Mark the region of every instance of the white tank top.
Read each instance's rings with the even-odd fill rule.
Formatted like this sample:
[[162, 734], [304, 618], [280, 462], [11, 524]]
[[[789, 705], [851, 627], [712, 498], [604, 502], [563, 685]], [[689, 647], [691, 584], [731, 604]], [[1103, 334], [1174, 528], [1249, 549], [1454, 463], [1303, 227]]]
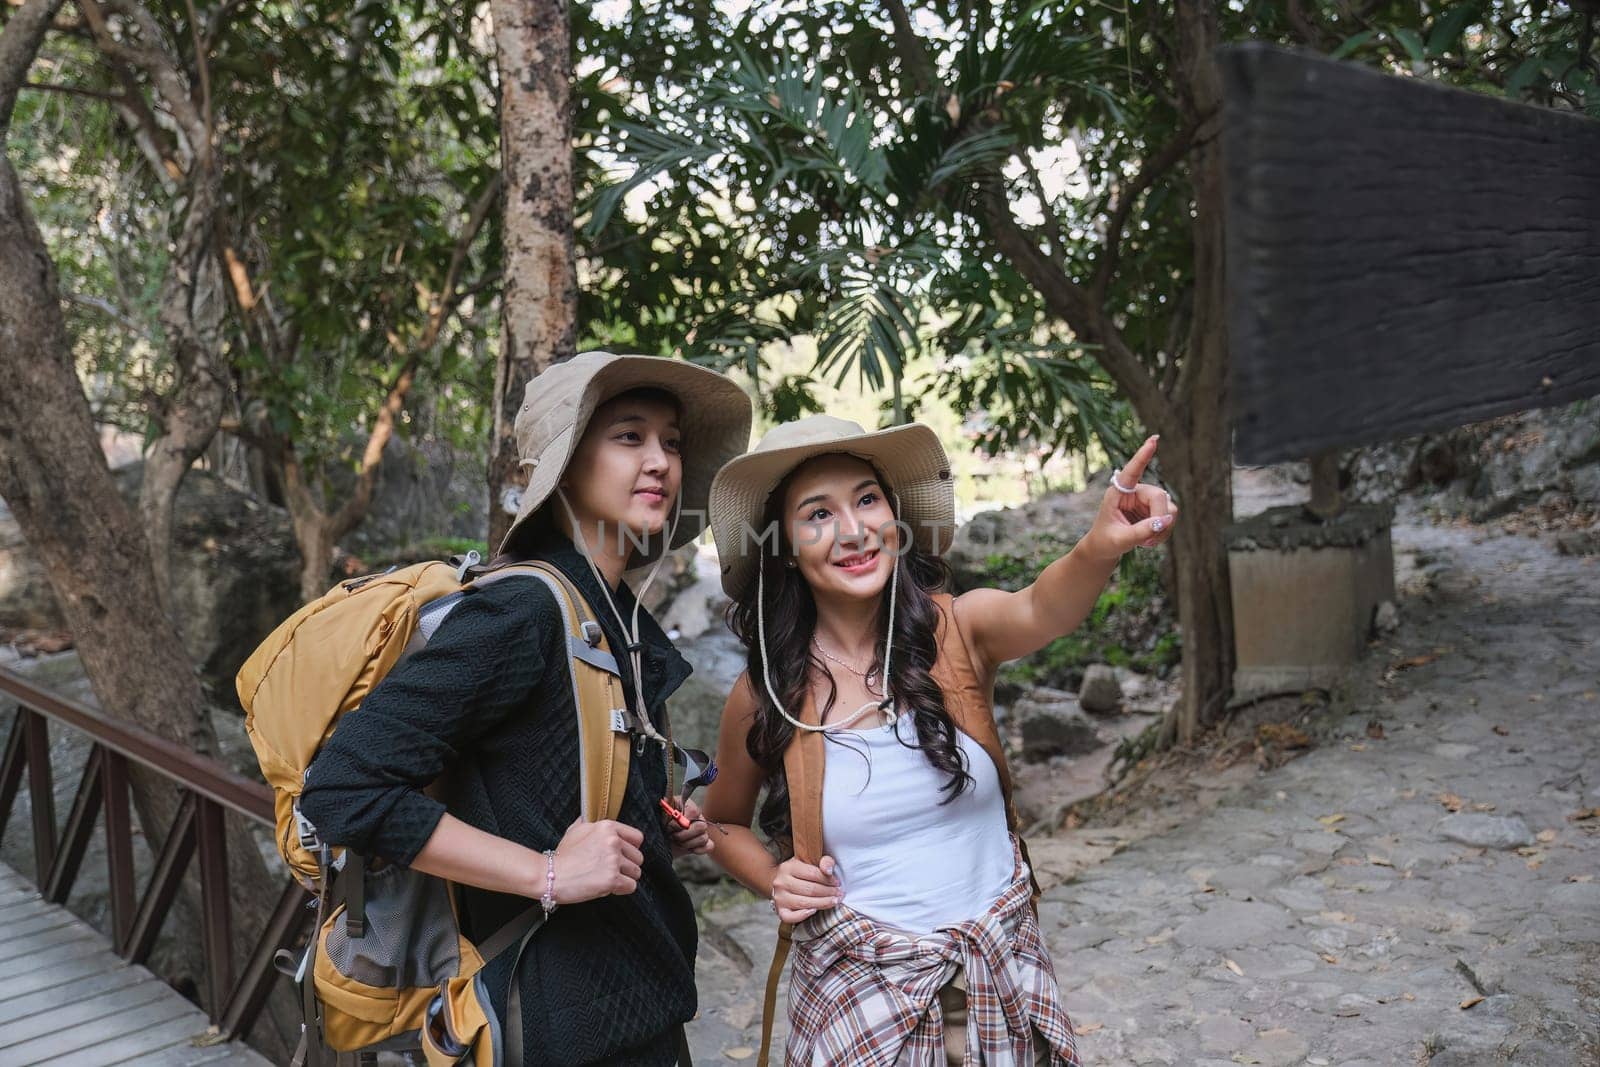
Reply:
[[947, 774], [933, 767], [921, 750], [899, 741], [917, 742], [909, 714], [893, 726], [830, 733], [824, 739], [826, 758], [822, 804], [823, 848], [836, 862], [846, 905], [874, 920], [919, 934], [982, 915], [1011, 884], [1014, 859], [997, 769], [985, 749], [958, 729], [956, 735], [973, 783], [958, 798], [941, 805]]

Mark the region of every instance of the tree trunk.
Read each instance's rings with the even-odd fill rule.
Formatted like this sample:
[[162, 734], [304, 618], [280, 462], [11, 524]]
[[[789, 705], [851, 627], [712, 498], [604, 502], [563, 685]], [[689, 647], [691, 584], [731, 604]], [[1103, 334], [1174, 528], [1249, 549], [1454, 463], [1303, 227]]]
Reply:
[[290, 494], [290, 509], [295, 538], [301, 557], [300, 580], [300, 594], [302, 603], [308, 603], [319, 598], [328, 590], [331, 566], [336, 545], [332, 519], [320, 509], [294, 504], [304, 494]]
[[567, 0], [491, 0], [499, 74], [504, 196], [503, 241], [505, 252], [501, 352], [497, 357], [488, 479], [490, 498], [489, 547], [496, 549], [516, 512], [507, 495], [527, 484], [516, 450], [513, 426], [528, 381], [545, 367], [574, 356], [577, 289], [575, 272], [572, 152], [572, 107], [569, 11]]
[[1161, 469], [1173, 480], [1184, 515], [1176, 530], [1179, 556], [1179, 615], [1183, 633], [1183, 700], [1177, 725], [1178, 737], [1187, 742], [1221, 714], [1231, 693], [1235, 658], [1231, 584], [1223, 529], [1232, 521], [1231, 471], [1232, 465], [1224, 246], [1224, 189], [1220, 141], [1215, 133], [1221, 105], [1221, 81], [1214, 55], [1218, 38], [1214, 0], [1177, 0], [1179, 54], [1178, 89], [1190, 122], [1199, 130], [1187, 157], [1194, 196], [1192, 235], [1194, 262], [1193, 313], [1185, 355], [1168, 409], [1185, 423], [1173, 463], [1164, 455]]
[[147, 450], [138, 506], [161, 602], [170, 614], [171, 550], [175, 502], [182, 480], [216, 435], [230, 388], [223, 362], [221, 332], [226, 305], [219, 266], [212, 252], [213, 217], [218, 204], [220, 180], [212, 168], [209, 153], [192, 167], [184, 226], [162, 287], [161, 319], [179, 378], [161, 406], [162, 431]]
[[[88, 404], [75, 371], [61, 313], [56, 272], [9, 160], [0, 156], [0, 492], [48, 577], [102, 708], [201, 753], [215, 754], [217, 748], [197, 676], [166, 613], [162, 611], [150, 553], [139, 526], [117, 491], [104, 458]], [[250, 835], [234, 834], [228, 845], [236, 968], [267, 919], [281, 889], [280, 879], [268, 872]], [[133, 775], [135, 807], [149, 844], [159, 850], [177, 807], [176, 793], [150, 774]], [[10, 116], [4, 69], [0, 69], [0, 132]], [[12, 51], [11, 31], [25, 16], [18, 14], [0, 37], [0, 62]]]
[[1187, 743], [1222, 712], [1231, 690], [1235, 659], [1231, 589], [1224, 529], [1233, 519], [1227, 420], [1204, 405], [1184, 409], [1194, 413], [1187, 425], [1169, 439], [1164, 433], [1160, 453], [1161, 472], [1181, 511], [1172, 542], [1175, 555], [1178, 613], [1182, 639], [1182, 701], [1167, 731]]

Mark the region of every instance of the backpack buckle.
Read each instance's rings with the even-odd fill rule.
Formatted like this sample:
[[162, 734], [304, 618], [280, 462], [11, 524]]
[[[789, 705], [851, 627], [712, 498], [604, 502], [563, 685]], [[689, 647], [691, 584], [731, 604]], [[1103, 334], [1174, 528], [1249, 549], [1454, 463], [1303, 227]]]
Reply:
[[293, 807], [293, 812], [298, 840], [301, 847], [309, 852], [316, 852], [321, 844], [314, 825], [301, 813], [297, 801]]
[[610, 712], [611, 729], [613, 733], [627, 734], [632, 732], [632, 716], [626, 709], [614, 708]]
[[592, 648], [597, 648], [602, 640], [603, 632], [599, 623], [593, 620], [586, 620], [581, 623], [581, 629], [585, 642]]

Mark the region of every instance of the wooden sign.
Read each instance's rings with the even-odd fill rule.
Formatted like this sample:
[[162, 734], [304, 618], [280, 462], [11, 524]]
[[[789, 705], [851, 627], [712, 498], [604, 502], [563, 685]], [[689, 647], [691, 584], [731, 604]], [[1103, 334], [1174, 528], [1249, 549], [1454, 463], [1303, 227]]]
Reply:
[[1238, 461], [1255, 464], [1302, 458], [1333, 447], [1388, 439], [1600, 394], [1600, 121], [1260, 45], [1224, 47], [1228, 285], [1235, 451]]

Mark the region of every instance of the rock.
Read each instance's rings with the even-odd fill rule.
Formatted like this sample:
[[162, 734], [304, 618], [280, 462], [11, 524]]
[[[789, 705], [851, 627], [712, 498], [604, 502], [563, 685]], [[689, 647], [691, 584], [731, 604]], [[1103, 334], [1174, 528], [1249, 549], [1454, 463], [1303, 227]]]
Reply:
[[958, 592], [981, 586], [995, 586], [1015, 591], [1031, 583], [1045, 566], [1069, 550], [1093, 523], [1106, 485], [1103, 474], [1091, 479], [1091, 488], [1081, 493], [1052, 493], [1015, 508], [979, 513], [958, 529], [954, 543], [945, 557], [951, 568], [954, 590]]
[[1510, 849], [1533, 845], [1535, 836], [1521, 817], [1471, 813], [1454, 813], [1439, 820], [1435, 828], [1441, 837], [1472, 847], [1502, 849]]
[[1086, 715], [1072, 694], [1057, 690], [1036, 688], [1010, 706], [1010, 715], [1020, 733], [1023, 759], [1031, 761], [1041, 761], [1057, 756], [1081, 756], [1094, 751], [1104, 745], [1093, 721]]
[[1600, 555], [1600, 528], [1589, 528], [1591, 529], [1565, 531], [1557, 536], [1557, 548], [1563, 555], [1584, 556]]
[[1079, 693], [1079, 702], [1084, 710], [1096, 714], [1114, 714], [1119, 710], [1123, 699], [1123, 693], [1116, 671], [1106, 664], [1093, 664], [1086, 669]]
[[[348, 536], [341, 546], [358, 556], [379, 555], [441, 539], [482, 539], [488, 526], [485, 458], [475, 452], [459, 449], [439, 440], [407, 440], [393, 436], [385, 447], [371, 506], [361, 525]], [[346, 491], [339, 483], [351, 479], [350, 468], [338, 466], [331, 498], [341, 499]], [[352, 444], [357, 454], [365, 441]]]
[[20, 529], [7, 510], [0, 508], [0, 628], [20, 630], [57, 630], [64, 624], [45, 571], [28, 547]]
[[1393, 600], [1384, 600], [1375, 608], [1372, 629], [1375, 634], [1380, 635], [1392, 633], [1399, 626], [1398, 608]]
[[1417, 490], [1434, 495], [1446, 514], [1465, 514], [1480, 522], [1532, 505], [1566, 508], [1575, 503], [1600, 504], [1600, 409], [1581, 401], [1564, 407], [1525, 411], [1446, 431], [1350, 450], [1341, 466], [1347, 496], [1352, 500], [1392, 502], [1404, 492]]
[[[233, 704], [233, 676], [254, 646], [299, 606], [297, 553], [286, 512], [260, 501], [207, 472], [195, 469], [185, 477], [174, 510], [172, 593], [175, 614], [188, 653], [219, 702]], [[0, 515], [0, 627], [27, 626], [26, 619], [61, 618], [41, 567], [27, 550], [15, 521], [8, 514]], [[142, 462], [115, 469], [112, 476], [131, 507], [135, 504], [142, 476]]]
[[668, 701], [674, 740], [686, 746], [715, 752], [722, 709], [729, 693], [747, 661], [743, 647], [726, 628], [717, 627], [694, 639], [678, 641], [678, 648], [694, 668], [694, 672]]

